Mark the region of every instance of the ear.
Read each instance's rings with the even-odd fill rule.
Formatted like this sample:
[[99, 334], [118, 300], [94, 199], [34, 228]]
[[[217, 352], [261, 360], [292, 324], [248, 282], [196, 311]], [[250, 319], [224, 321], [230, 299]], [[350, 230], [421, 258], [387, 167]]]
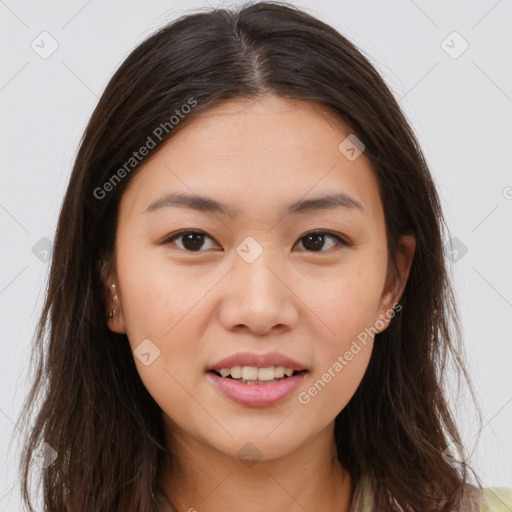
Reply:
[[[110, 267], [106, 261], [101, 260], [100, 265], [100, 270], [102, 281], [104, 287], [106, 298], [107, 309], [105, 313], [108, 328], [113, 332], [121, 334], [126, 334], [126, 329], [122, 305], [120, 289], [118, 280], [116, 276], [115, 270]], [[111, 317], [108, 315], [113, 312]]]
[[393, 269], [388, 270], [388, 276], [385, 287], [382, 294], [378, 322], [375, 323], [380, 326], [378, 332], [384, 331], [389, 325], [393, 316], [393, 306], [399, 302], [407, 282], [414, 255], [416, 244], [416, 237], [412, 234], [409, 234], [400, 236], [397, 249], [396, 260], [398, 273], [395, 273]]

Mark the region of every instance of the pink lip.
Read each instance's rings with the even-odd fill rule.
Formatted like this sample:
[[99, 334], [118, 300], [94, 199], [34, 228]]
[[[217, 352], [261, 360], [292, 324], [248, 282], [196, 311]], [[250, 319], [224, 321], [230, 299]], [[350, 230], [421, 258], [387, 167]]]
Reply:
[[233, 401], [242, 405], [256, 407], [265, 407], [274, 405], [280, 402], [290, 395], [300, 384], [307, 375], [307, 370], [274, 383], [264, 384], [244, 384], [228, 378], [224, 378], [212, 372], [206, 372], [206, 378], [216, 386], [216, 388]]
[[251, 366], [260, 368], [264, 368], [276, 366], [283, 366], [298, 371], [306, 369], [306, 366], [282, 354], [275, 352], [263, 354], [260, 354], [252, 352], [239, 352], [223, 359], [219, 361], [207, 368], [207, 371], [214, 370], [219, 370], [223, 368], [230, 368], [234, 366]]

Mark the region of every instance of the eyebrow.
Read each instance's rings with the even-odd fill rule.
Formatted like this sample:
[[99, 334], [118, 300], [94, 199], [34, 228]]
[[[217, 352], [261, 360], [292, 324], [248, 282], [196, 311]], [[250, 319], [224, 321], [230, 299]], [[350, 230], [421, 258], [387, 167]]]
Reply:
[[[154, 201], [148, 206], [145, 212], [152, 212], [160, 210], [164, 208], [177, 207], [191, 209], [202, 212], [223, 214], [233, 218], [241, 212], [239, 210], [209, 197], [196, 195], [190, 195], [183, 193], [171, 193]], [[283, 215], [307, 213], [324, 210], [331, 210], [342, 208], [364, 211], [362, 204], [355, 199], [344, 193], [333, 193], [309, 199], [302, 199], [286, 206], [284, 210]]]

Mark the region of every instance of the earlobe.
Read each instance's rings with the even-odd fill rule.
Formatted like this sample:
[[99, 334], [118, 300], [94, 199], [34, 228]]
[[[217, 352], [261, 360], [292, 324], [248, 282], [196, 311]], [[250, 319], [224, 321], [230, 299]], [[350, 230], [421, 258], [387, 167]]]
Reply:
[[396, 262], [398, 273], [388, 280], [384, 292], [382, 296], [381, 307], [379, 311], [379, 323], [384, 325], [383, 329], [379, 329], [379, 333], [386, 329], [394, 315], [395, 306], [398, 304], [407, 283], [414, 256], [416, 244], [416, 237], [412, 234], [402, 235], [399, 240], [396, 258]]

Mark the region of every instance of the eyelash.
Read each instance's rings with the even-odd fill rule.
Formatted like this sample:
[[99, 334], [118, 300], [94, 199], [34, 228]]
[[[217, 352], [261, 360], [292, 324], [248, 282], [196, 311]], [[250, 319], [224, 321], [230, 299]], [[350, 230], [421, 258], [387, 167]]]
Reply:
[[[309, 235], [326, 235], [337, 240], [342, 247], [344, 246], [349, 247], [353, 245], [348, 242], [340, 236], [330, 231], [315, 230], [306, 233], [299, 238], [299, 241], [303, 239]], [[190, 229], [191, 230], [183, 230], [176, 233], [166, 238], [162, 243], [162, 245], [169, 245], [173, 243], [173, 241], [187, 234], [196, 234], [205, 235], [212, 240], [215, 240], [203, 231]], [[187, 250], [185, 249], [177, 248], [178, 250], [190, 253], [194, 253], [207, 252], [202, 250], [194, 251]], [[314, 254], [317, 253], [328, 252], [323, 250], [317, 251], [306, 251], [304, 252], [309, 252]]]

